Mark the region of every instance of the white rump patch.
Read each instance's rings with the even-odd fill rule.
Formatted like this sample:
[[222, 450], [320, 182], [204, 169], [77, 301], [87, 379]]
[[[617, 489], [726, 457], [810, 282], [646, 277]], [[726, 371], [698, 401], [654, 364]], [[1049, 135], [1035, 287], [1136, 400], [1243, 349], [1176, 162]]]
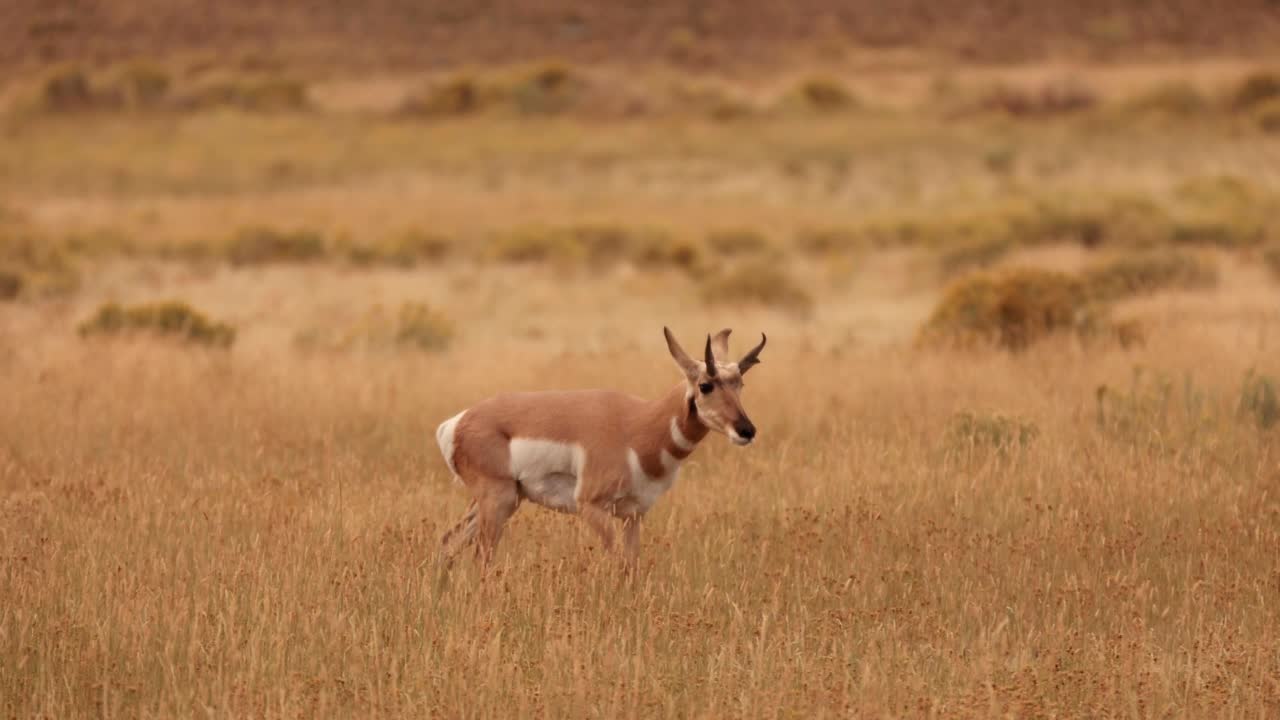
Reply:
[[464, 410], [440, 424], [437, 429], [436, 434], [437, 441], [445, 461], [456, 480], [457, 472], [454, 460], [456, 427], [460, 420], [467, 411]]
[[525, 496], [532, 501], [549, 508], [571, 513], [577, 509], [576, 492], [582, 469], [585, 464], [585, 451], [581, 445], [538, 439], [513, 438], [509, 443], [509, 470], [511, 475], [520, 485]]
[[692, 450], [695, 445], [685, 437], [679, 428], [677, 418], [672, 416], [670, 423], [670, 432], [671, 438], [676, 448], [687, 452]]

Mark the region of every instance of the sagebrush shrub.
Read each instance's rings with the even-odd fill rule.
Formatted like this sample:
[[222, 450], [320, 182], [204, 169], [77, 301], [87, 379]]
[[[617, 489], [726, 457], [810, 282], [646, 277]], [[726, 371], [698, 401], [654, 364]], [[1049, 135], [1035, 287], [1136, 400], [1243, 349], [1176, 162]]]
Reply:
[[226, 249], [227, 258], [234, 266], [272, 263], [310, 261], [322, 257], [326, 250], [323, 236], [317, 231], [305, 229], [285, 230], [262, 226], [241, 228], [234, 236]]
[[946, 425], [945, 436], [946, 446], [950, 452], [969, 457], [981, 452], [991, 451], [1002, 454], [1028, 447], [1039, 435], [1039, 429], [1033, 422], [1016, 417], [995, 413], [982, 413], [963, 411], [952, 416]]
[[1251, 74], [1242, 79], [1231, 95], [1230, 102], [1232, 108], [1236, 110], [1248, 110], [1259, 106], [1271, 100], [1280, 98], [1280, 73], [1265, 71], [1260, 71]]
[[740, 304], [745, 303], [798, 311], [808, 310], [813, 304], [813, 296], [793, 278], [782, 264], [765, 260], [754, 260], [733, 267], [708, 279], [702, 287], [702, 295], [705, 301], [711, 304], [735, 303]]
[[1164, 250], [1153, 250], [1123, 256], [1087, 268], [1082, 275], [1090, 297], [1096, 300], [1112, 300], [1169, 289], [1195, 290], [1216, 287], [1219, 277], [1216, 265], [1208, 259], [1187, 252]]
[[229, 324], [213, 321], [184, 302], [178, 301], [166, 301], [125, 307], [115, 303], [103, 304], [92, 317], [80, 324], [78, 331], [82, 337], [145, 334], [175, 338], [189, 343], [217, 347], [229, 347], [235, 342], [236, 329]]
[[948, 289], [921, 331], [921, 339], [928, 343], [992, 344], [1017, 351], [1048, 335], [1066, 331], [1084, 333], [1094, 329], [1097, 311], [1091, 304], [1084, 284], [1079, 279], [1060, 272], [1036, 269], [1014, 269], [997, 274], [983, 273], [967, 277], [955, 283]]
[[448, 348], [456, 336], [455, 325], [445, 314], [423, 303], [406, 301], [393, 312], [380, 305], [371, 308], [353, 322], [328, 321], [299, 333], [295, 338], [296, 345], [305, 350], [332, 352], [367, 351], [390, 351], [400, 349], [423, 350], [437, 352]]
[[770, 249], [771, 245], [766, 235], [760, 231], [748, 228], [729, 228], [710, 231], [707, 236], [707, 246], [716, 253], [725, 256], [747, 255], [764, 252]]
[[1259, 429], [1268, 430], [1280, 422], [1280, 401], [1277, 394], [1277, 382], [1269, 376], [1249, 372], [1243, 382], [1238, 409], [1238, 413], [1243, 417], [1249, 418]]

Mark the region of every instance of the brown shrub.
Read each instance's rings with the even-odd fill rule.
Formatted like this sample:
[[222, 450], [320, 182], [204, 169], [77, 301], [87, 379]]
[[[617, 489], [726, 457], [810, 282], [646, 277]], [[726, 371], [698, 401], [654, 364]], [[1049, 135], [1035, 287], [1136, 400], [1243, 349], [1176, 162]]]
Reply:
[[1259, 129], [1268, 134], [1280, 134], [1280, 99], [1273, 99], [1260, 106], [1256, 112], [1256, 122]]
[[626, 261], [642, 267], [674, 266], [688, 269], [696, 265], [701, 257], [700, 249], [691, 243], [683, 241], [660, 229], [606, 224], [585, 224], [565, 227], [530, 226], [499, 233], [491, 237], [483, 254], [487, 259], [516, 263], [551, 262], [570, 264], [579, 262], [597, 266], [603, 266]]
[[1230, 106], [1235, 110], [1249, 110], [1275, 99], [1280, 99], [1280, 73], [1265, 71], [1259, 71], [1251, 74], [1242, 79], [1238, 85], [1232, 92], [1230, 98]]
[[928, 343], [991, 344], [1011, 350], [1021, 349], [1046, 336], [1064, 331], [1087, 332], [1093, 329], [1096, 311], [1091, 307], [1085, 286], [1080, 280], [1059, 272], [1035, 269], [1016, 269], [1001, 273], [973, 275], [953, 284], [946, 292], [921, 332], [921, 339]]
[[466, 115], [480, 111], [491, 104], [495, 96], [494, 90], [481, 84], [477, 79], [462, 75], [439, 81], [407, 96], [400, 103], [398, 110], [400, 115], [429, 117]]
[[794, 239], [796, 247], [806, 253], [816, 255], [828, 255], [859, 251], [865, 249], [869, 243], [867, 234], [863, 228], [853, 227], [813, 227], [799, 230]]
[[860, 104], [857, 99], [844, 83], [828, 78], [809, 78], [799, 83], [791, 94], [799, 106], [808, 110], [825, 113], [839, 112], [854, 109]]
[[237, 232], [228, 245], [225, 256], [235, 266], [287, 262], [298, 262], [314, 260], [323, 256], [326, 250], [323, 236], [317, 231], [302, 229], [288, 231], [260, 226], [244, 228]]
[[982, 97], [979, 103], [980, 109], [997, 112], [1016, 117], [1031, 117], [1060, 115], [1080, 112], [1091, 109], [1099, 103], [1094, 91], [1076, 79], [1063, 79], [1032, 88], [1003, 85], [993, 88]]
[[163, 68], [153, 64], [142, 62], [134, 62], [119, 70], [117, 81], [124, 103], [133, 108], [151, 108], [158, 107], [166, 100], [172, 84], [170, 76]]
[[1132, 113], [1156, 115], [1174, 118], [1187, 118], [1202, 115], [1211, 110], [1211, 103], [1195, 86], [1183, 81], [1173, 81], [1152, 88], [1127, 102], [1124, 109]]
[[188, 109], [204, 109], [226, 107], [255, 112], [282, 112], [306, 110], [311, 107], [308, 85], [299, 79], [275, 75], [241, 77], [222, 77], [198, 86], [176, 98], [175, 105]]
[[343, 243], [340, 248], [341, 253], [352, 263], [365, 266], [384, 265], [406, 268], [423, 263], [440, 262], [454, 252], [456, 244], [452, 238], [418, 229], [411, 229], [393, 235], [376, 244], [361, 244]]
[[69, 112], [102, 109], [119, 106], [120, 100], [118, 94], [95, 87], [89, 74], [83, 67], [71, 64], [57, 66], [48, 71], [42, 83], [39, 98], [39, 105], [41, 109], [52, 112]]
[[7, 301], [16, 299], [21, 293], [25, 282], [23, 276], [16, 271], [0, 268], [0, 301]]
[[1280, 244], [1276, 244], [1265, 249], [1262, 253], [1262, 259], [1274, 278], [1280, 282]]
[[508, 93], [513, 106], [518, 112], [528, 114], [555, 114], [571, 110], [580, 99], [588, 84], [585, 77], [568, 65], [560, 62], [550, 61], [521, 71], [510, 83]]
[[0, 230], [0, 267], [9, 277], [7, 284], [14, 297], [20, 294], [43, 296], [65, 295], [75, 291], [80, 286], [80, 273], [65, 244], [54, 239], [23, 230]]
[[748, 228], [729, 228], [710, 231], [707, 237], [707, 245], [714, 252], [720, 255], [728, 257], [766, 252], [771, 248], [771, 244], [766, 236], [759, 231]]

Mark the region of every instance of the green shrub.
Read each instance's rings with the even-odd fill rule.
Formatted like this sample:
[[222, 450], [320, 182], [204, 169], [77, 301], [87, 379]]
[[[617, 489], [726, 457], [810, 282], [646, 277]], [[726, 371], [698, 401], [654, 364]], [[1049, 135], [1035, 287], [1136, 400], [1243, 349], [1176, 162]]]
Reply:
[[785, 267], [776, 262], [765, 260], [754, 260], [736, 266], [712, 277], [702, 287], [702, 297], [708, 304], [752, 304], [806, 312], [812, 305], [813, 299], [807, 290], [791, 277]]
[[1097, 311], [1090, 303], [1084, 284], [1074, 277], [1058, 272], [1035, 269], [1015, 269], [1000, 273], [971, 275], [953, 284], [945, 293], [921, 332], [921, 340], [929, 344], [991, 344], [1011, 350], [1021, 349], [1051, 334], [1067, 331], [1087, 333], [1096, 329]]
[[230, 241], [226, 252], [228, 260], [236, 266], [283, 262], [298, 262], [314, 260], [323, 256], [326, 250], [323, 237], [316, 231], [302, 229], [289, 231], [260, 226], [243, 228]]
[[1277, 396], [1276, 383], [1270, 376], [1260, 375], [1250, 371], [1245, 377], [1238, 406], [1238, 414], [1242, 417], [1249, 418], [1259, 429], [1268, 430], [1280, 422], [1280, 401]]
[[1174, 250], [1154, 250], [1122, 256], [1086, 269], [1082, 276], [1089, 296], [1095, 300], [1114, 300], [1169, 289], [1195, 290], [1215, 287], [1218, 282], [1218, 269], [1212, 262], [1199, 256]]
[[169, 301], [125, 307], [113, 303], [108, 303], [100, 307], [94, 316], [82, 323], [78, 329], [80, 336], [149, 334], [175, 338], [189, 343], [218, 347], [229, 347], [235, 340], [236, 330], [228, 324], [213, 321], [183, 302]]
[[762, 253], [771, 249], [771, 245], [767, 237], [759, 231], [747, 228], [730, 228], [711, 231], [707, 237], [707, 245], [711, 250], [720, 255], [728, 257], [743, 255]]
[[1246, 76], [1231, 93], [1230, 104], [1234, 110], [1247, 110], [1252, 109], [1272, 100], [1280, 98], [1280, 73], [1265, 71], [1259, 71]]
[[948, 421], [945, 432], [945, 443], [951, 453], [971, 458], [978, 453], [994, 452], [1002, 455], [1028, 447], [1039, 435], [1039, 429], [1033, 422], [997, 413], [979, 413], [963, 411], [952, 416]]

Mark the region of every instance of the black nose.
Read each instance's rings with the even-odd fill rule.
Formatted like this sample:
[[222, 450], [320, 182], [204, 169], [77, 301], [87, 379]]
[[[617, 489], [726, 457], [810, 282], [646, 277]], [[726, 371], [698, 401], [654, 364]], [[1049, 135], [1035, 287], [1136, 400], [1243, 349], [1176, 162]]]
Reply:
[[749, 440], [753, 439], [756, 434], [756, 427], [749, 421], [743, 421], [736, 424], [734, 429], [737, 434], [744, 439]]

